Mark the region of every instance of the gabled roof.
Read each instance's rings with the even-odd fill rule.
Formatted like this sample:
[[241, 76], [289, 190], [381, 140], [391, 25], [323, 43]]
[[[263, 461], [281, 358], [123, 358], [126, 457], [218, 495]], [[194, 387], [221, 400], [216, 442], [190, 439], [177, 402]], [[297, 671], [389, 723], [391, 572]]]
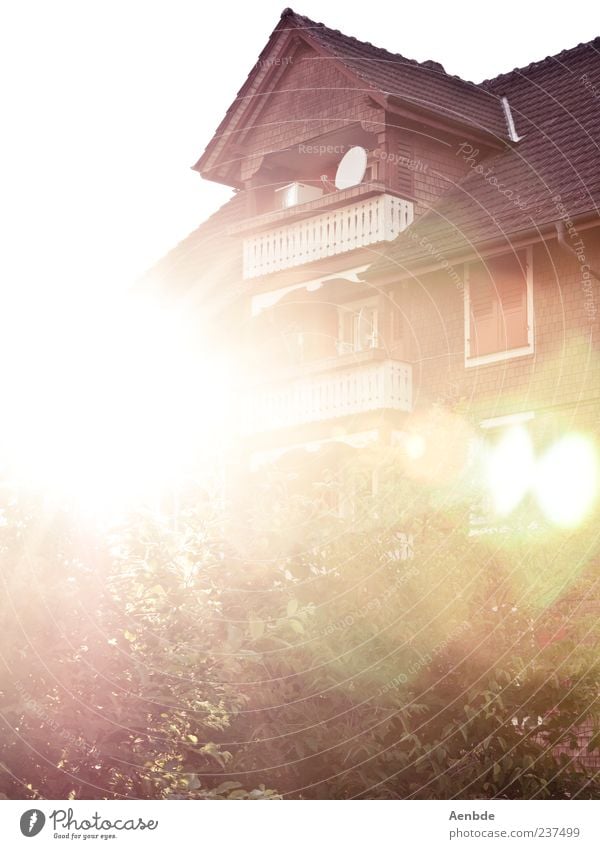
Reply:
[[294, 12], [287, 8], [281, 15], [288, 28], [300, 33], [307, 33], [321, 46], [365, 82], [384, 95], [396, 97], [406, 103], [484, 132], [501, 139], [508, 139], [508, 130], [500, 96], [489, 90], [445, 72], [441, 64], [431, 61], [420, 63], [331, 29]]
[[286, 38], [300, 38], [324, 56], [328, 57], [353, 79], [358, 89], [367, 91], [384, 105], [393, 100], [418, 111], [464, 127], [497, 141], [509, 140], [509, 131], [500, 95], [490, 90], [446, 73], [440, 64], [430, 61], [420, 63], [329, 28], [287, 8], [283, 11], [281, 18], [235, 99], [194, 168], [207, 177], [218, 161], [228, 141], [235, 141], [237, 132], [250, 119], [258, 91], [276, 88], [278, 78], [282, 75], [282, 68], [268, 57], [278, 51]]
[[399, 237], [369, 269], [369, 275], [377, 275], [437, 256], [440, 261], [460, 252], [472, 253], [473, 249], [518, 233], [547, 226], [565, 214], [562, 204], [571, 218], [587, 214], [598, 217], [600, 207], [600, 37], [591, 41], [482, 83], [482, 87], [496, 95], [508, 97], [521, 140], [515, 145], [484, 161], [480, 174], [475, 169], [481, 159], [474, 155], [467, 176]]

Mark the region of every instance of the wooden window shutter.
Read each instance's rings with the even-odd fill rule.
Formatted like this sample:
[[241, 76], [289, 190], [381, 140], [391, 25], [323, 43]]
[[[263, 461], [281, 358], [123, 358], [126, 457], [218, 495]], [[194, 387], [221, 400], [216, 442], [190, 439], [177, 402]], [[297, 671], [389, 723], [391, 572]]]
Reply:
[[508, 350], [526, 346], [528, 342], [527, 293], [527, 286], [525, 266], [525, 258], [511, 255], [506, 257], [499, 258], [493, 273], [499, 301], [499, 334], [502, 347]]
[[470, 267], [469, 280], [470, 324], [470, 356], [475, 357], [496, 352], [498, 348], [498, 335], [497, 302], [492, 281], [483, 264], [478, 263]]
[[528, 343], [527, 285], [525, 256], [511, 254], [491, 258], [484, 262], [476, 263], [470, 266], [469, 279], [470, 321], [470, 356], [473, 357], [525, 347]]
[[399, 140], [397, 150], [398, 159], [397, 184], [399, 193], [411, 198], [414, 194], [414, 171], [408, 167], [413, 160], [413, 152], [412, 145], [408, 142], [404, 140]]

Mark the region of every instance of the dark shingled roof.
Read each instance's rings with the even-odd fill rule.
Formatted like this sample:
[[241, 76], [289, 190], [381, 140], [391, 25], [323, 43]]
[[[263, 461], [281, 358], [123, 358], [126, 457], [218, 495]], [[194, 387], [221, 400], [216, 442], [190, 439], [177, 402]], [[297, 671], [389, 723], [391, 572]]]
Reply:
[[371, 87], [382, 93], [394, 96], [409, 104], [473, 127], [502, 139], [508, 138], [508, 129], [501, 102], [501, 96], [497, 93], [446, 73], [441, 65], [430, 60], [420, 63], [344, 34], [296, 13], [287, 8], [282, 15], [286, 27], [306, 33], [315, 40], [318, 44]]
[[600, 202], [600, 37], [591, 41], [482, 83], [483, 89], [508, 98], [520, 141], [482, 163], [483, 174], [474, 170], [480, 159], [474, 156], [466, 177], [399, 237], [369, 269], [369, 275], [377, 275], [434, 256], [442, 260], [453, 253], [473, 250], [473, 246], [502, 239], [509, 235], [545, 226], [560, 218], [563, 211], [557, 205], [557, 194], [571, 217], [586, 214], [598, 215]]
[[485, 88], [446, 73], [440, 64], [431, 60], [421, 63], [343, 34], [286, 8], [260, 56], [214, 134], [194, 168], [202, 173], [214, 165], [214, 159], [244, 110], [250, 107], [257, 77], [264, 73], [263, 66], [275, 40], [282, 32], [298, 34], [333, 58], [377, 96], [397, 98], [406, 105], [452, 121], [501, 141], [508, 139], [509, 134], [500, 96]]

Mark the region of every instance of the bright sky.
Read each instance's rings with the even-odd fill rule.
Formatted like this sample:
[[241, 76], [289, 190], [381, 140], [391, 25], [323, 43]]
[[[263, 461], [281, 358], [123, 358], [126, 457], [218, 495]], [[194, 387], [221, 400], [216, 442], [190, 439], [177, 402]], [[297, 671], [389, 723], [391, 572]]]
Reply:
[[[235, 2], [111, 0], [52, 0], [4, 3], [0, 25], [0, 68], [2, 79], [1, 193], [4, 297], [28, 296], [55, 298], [61, 290], [93, 291], [127, 283], [228, 198], [228, 189], [202, 181], [190, 168], [203, 149], [257, 57], [282, 10], [285, 0], [263, 0], [258, 4]], [[343, 0], [302, 0], [296, 10], [345, 32], [419, 60], [435, 58], [449, 71], [477, 81], [591, 38], [600, 32], [600, 17], [595, 3], [578, 3], [576, 14], [561, 2], [525, 3], [520, 0], [502, 0], [489, 18], [485, 7], [428, 0], [419, 4], [388, 3], [371, 5]]]

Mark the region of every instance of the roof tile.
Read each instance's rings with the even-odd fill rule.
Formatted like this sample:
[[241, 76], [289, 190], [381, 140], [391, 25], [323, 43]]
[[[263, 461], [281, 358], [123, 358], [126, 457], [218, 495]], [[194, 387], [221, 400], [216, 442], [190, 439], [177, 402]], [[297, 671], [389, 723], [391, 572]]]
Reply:
[[369, 274], [379, 274], [394, 267], [404, 267], [437, 253], [441, 257], [517, 233], [546, 225], [560, 218], [556, 195], [572, 217], [589, 213], [598, 215], [600, 204], [600, 37], [589, 42], [483, 83], [487, 90], [508, 98], [521, 141], [493, 157], [481, 161], [484, 173], [477, 173], [473, 164], [467, 176], [399, 237], [370, 269]]

